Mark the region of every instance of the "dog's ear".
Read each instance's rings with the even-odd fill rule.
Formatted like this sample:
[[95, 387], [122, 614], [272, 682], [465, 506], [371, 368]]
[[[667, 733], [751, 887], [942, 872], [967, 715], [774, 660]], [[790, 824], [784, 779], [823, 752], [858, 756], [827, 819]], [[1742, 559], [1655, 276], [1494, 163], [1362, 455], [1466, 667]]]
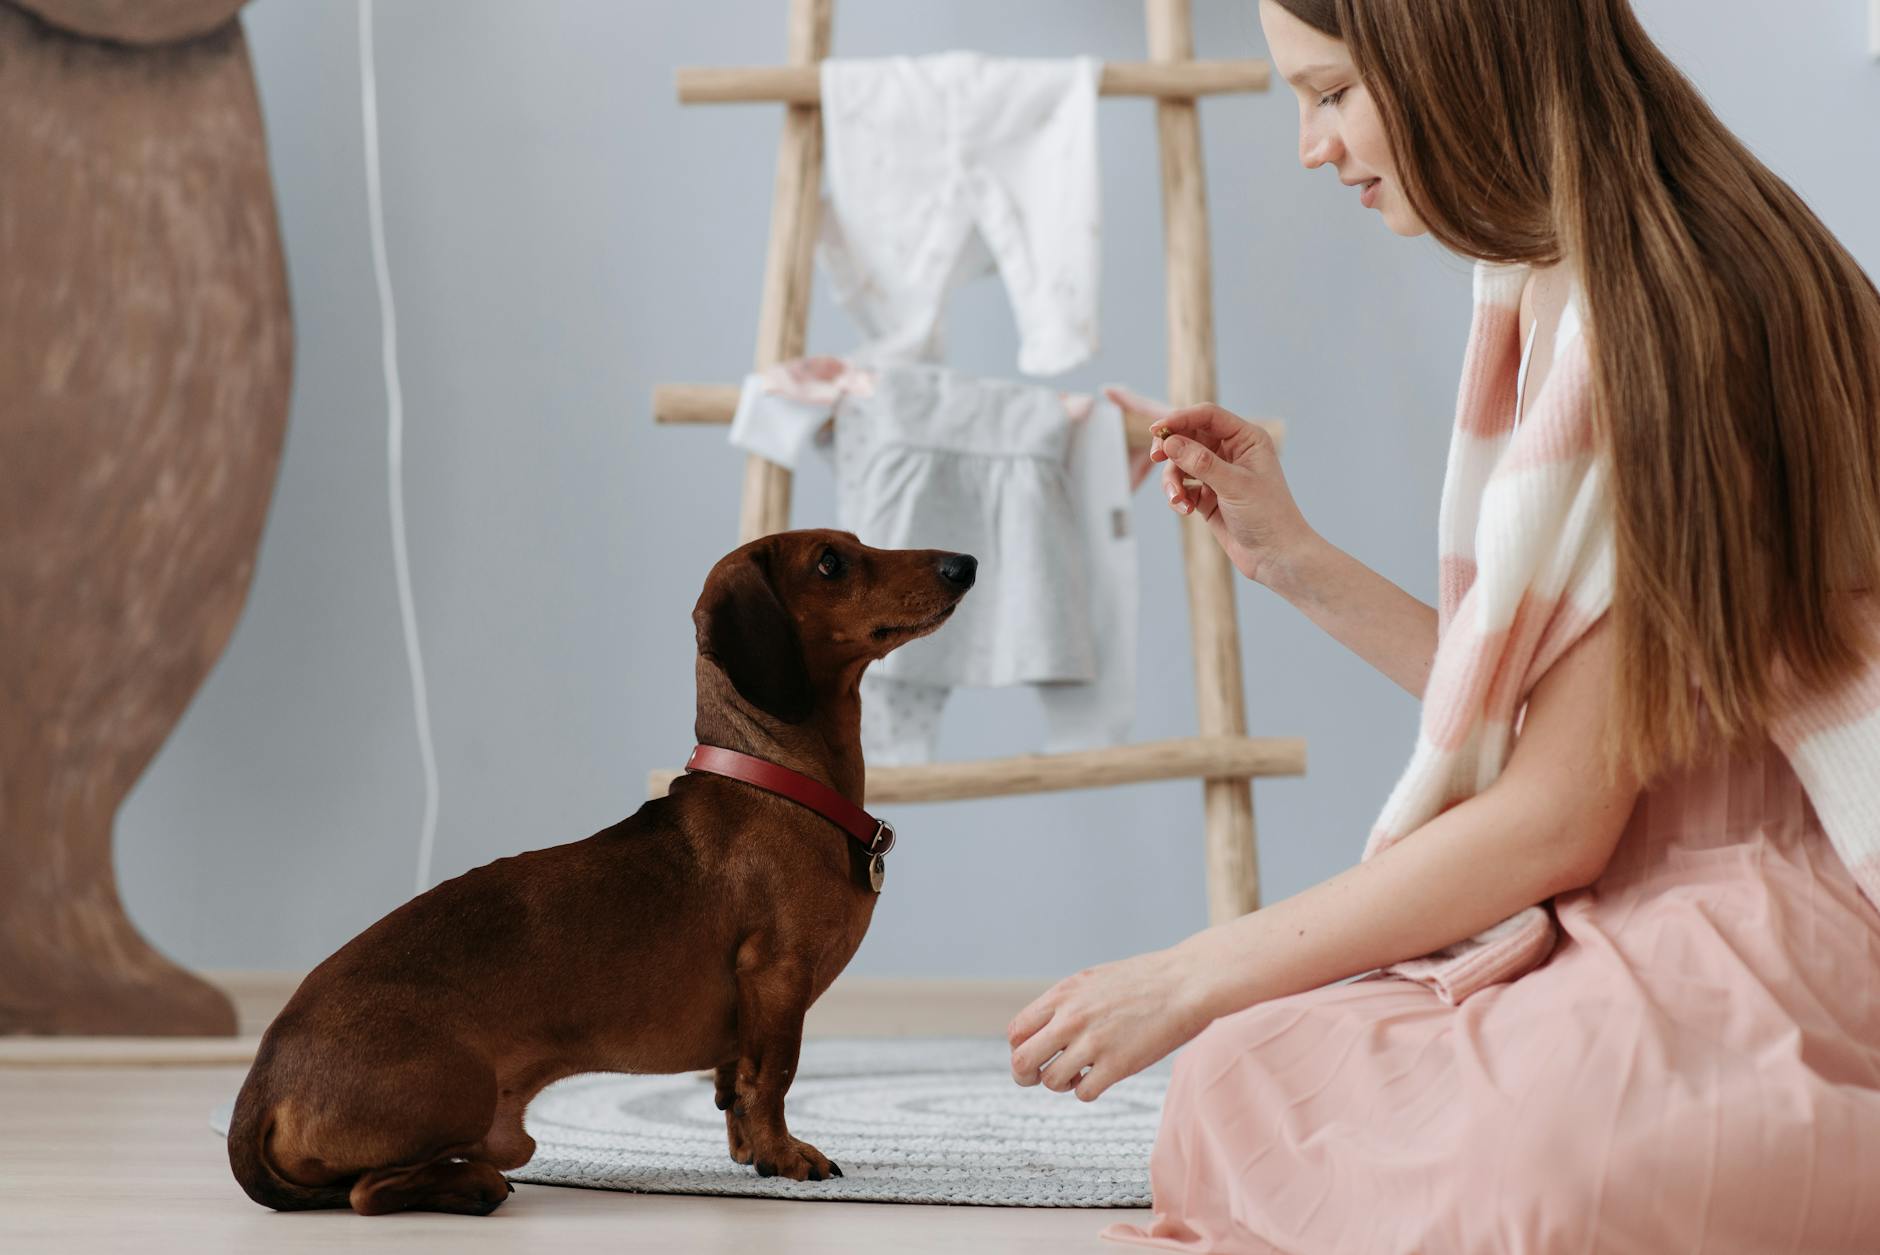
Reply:
[[715, 662], [746, 701], [786, 723], [800, 723], [809, 716], [812, 703], [808, 673], [796, 625], [778, 597], [768, 572], [768, 555], [755, 554], [725, 566], [710, 580], [693, 613], [699, 653]]

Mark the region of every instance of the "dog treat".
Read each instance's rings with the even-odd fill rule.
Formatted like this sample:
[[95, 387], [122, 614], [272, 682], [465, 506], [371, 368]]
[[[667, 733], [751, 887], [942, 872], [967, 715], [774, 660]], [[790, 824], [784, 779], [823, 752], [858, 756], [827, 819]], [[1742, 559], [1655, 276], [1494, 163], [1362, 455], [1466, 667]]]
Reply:
[[1184, 488], [1193, 489], [1197, 489], [1203, 486], [1202, 481], [1196, 478], [1190, 477], [1183, 477], [1182, 484]]

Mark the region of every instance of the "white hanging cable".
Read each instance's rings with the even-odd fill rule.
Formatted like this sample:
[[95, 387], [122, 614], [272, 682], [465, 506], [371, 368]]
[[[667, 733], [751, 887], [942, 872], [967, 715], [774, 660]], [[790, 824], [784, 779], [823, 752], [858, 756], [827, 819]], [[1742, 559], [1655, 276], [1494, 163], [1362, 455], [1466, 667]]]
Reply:
[[428, 700], [414, 606], [407, 549], [402, 480], [403, 405], [397, 358], [396, 323], [384, 230], [373, 37], [373, 0], [359, 0], [358, 15], [366, 179], [372, 250], [381, 316], [382, 360], [388, 411], [387, 451], [389, 499], [394, 563], [425, 787], [425, 803], [417, 859], [416, 892], [423, 893], [430, 885], [439, 801], [438, 776], [428, 712]]

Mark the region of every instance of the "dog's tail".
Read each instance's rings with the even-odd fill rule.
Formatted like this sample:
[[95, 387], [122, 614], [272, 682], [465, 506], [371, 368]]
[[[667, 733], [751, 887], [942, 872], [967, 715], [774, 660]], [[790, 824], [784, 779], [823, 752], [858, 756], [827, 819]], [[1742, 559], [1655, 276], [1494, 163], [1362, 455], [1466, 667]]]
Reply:
[[252, 1201], [279, 1211], [348, 1208], [351, 1179], [320, 1186], [305, 1186], [283, 1178], [274, 1166], [268, 1150], [275, 1126], [274, 1105], [253, 1092], [253, 1087], [244, 1086], [236, 1105], [229, 1130], [228, 1143], [229, 1160], [235, 1178]]

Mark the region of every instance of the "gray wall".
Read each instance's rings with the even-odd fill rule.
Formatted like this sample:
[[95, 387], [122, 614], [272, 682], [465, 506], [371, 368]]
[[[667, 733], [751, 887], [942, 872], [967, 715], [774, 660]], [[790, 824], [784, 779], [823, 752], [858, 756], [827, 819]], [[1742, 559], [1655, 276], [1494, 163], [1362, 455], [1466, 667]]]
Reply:
[[[648, 767], [678, 764], [691, 741], [691, 607], [704, 572], [733, 543], [741, 462], [716, 431], [656, 429], [646, 399], [656, 381], [736, 381], [752, 351], [779, 112], [772, 106], [677, 107], [672, 66], [774, 63], [784, 46], [782, 0], [381, 1], [377, 26], [387, 225], [402, 337], [410, 546], [442, 776], [439, 877], [514, 851], [584, 836], [637, 807]], [[309, 966], [409, 894], [423, 799], [389, 549], [378, 331], [365, 213], [354, 6], [337, 0], [257, 0], [246, 16], [270, 133], [298, 330], [298, 372], [286, 455], [249, 605], [228, 652], [120, 817], [120, 876], [131, 913], [159, 945], [193, 966], [284, 968]], [[1288, 471], [1306, 514], [1328, 536], [1425, 599], [1433, 597], [1435, 512], [1469, 302], [1468, 267], [1427, 241], [1397, 240], [1330, 175], [1297, 167], [1293, 100], [1284, 91], [1204, 105], [1222, 400], [1291, 423]], [[1038, 799], [895, 808], [903, 836], [881, 911], [852, 971], [918, 977], [1043, 977], [1175, 941], [1204, 922], [1199, 788], [1175, 783]], [[1643, 16], [1741, 135], [1807, 198], [1872, 270], [1880, 266], [1880, 69], [1868, 57], [1860, 0], [1640, 0]], [[1242, 586], [1240, 603], [1252, 730], [1309, 738], [1311, 775], [1255, 790], [1269, 901], [1349, 865], [1412, 743], [1415, 705], [1261, 588]], [[1114, 378], [1157, 392], [1164, 376], [1159, 195], [1152, 107], [1139, 100], [1103, 104], [1104, 353], [1066, 381], [1085, 388]], [[837, 56], [973, 47], [1009, 54], [1141, 58], [1144, 32], [1137, 0], [847, 0], [837, 6]], [[1185, 735], [1196, 726], [1176, 524], [1148, 486], [1137, 505], [1144, 553], [1141, 738]], [[1029, 693], [968, 693], [950, 709], [942, 750], [957, 757], [1028, 749], [1041, 727]], [[956, 365], [1010, 374], [1016, 349], [1002, 290], [989, 281], [961, 294], [950, 325]], [[1201, 55], [1261, 55], [1252, 0], [1196, 0]], [[818, 291], [810, 348], [838, 352], [853, 344], [846, 318]], [[826, 476], [800, 482], [798, 524], [832, 517]]]

